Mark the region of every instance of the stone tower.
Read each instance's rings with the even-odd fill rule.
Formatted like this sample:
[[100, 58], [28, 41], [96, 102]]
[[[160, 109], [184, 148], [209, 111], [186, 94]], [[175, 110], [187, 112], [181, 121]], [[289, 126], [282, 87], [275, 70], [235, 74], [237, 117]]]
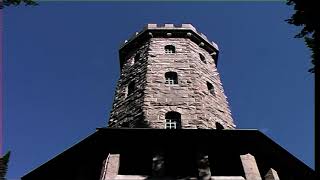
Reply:
[[[118, 83], [112, 111], [110, 115], [109, 128], [105, 127], [99, 128], [92, 134], [83, 140], [34, 170], [23, 176], [21, 180], [188, 180], [316, 180], [315, 172], [262, 133], [257, 130], [251, 130], [235, 129], [228, 105], [217, 70], [218, 48], [216, 44], [208, 41], [206, 37], [189, 24], [183, 24], [180, 28], [168, 23], [163, 26], [149, 24], [142, 31], [137, 33], [119, 49], [120, 59], [121, 75]], [[224, 128], [229, 130], [215, 130]]]
[[174, 128], [191, 129], [234, 129], [235, 127], [228, 104], [217, 69], [218, 57], [219, 52], [218, 47], [214, 42], [210, 42], [204, 34], [198, 32], [191, 24], [183, 24], [178, 27], [171, 24], [166, 24], [162, 26], [155, 24], [148, 24], [142, 31], [138, 32], [131, 38], [123, 44], [119, 51], [121, 74], [118, 82], [114, 101], [109, 122], [109, 127], [156, 128], [162, 128], [170, 129]]

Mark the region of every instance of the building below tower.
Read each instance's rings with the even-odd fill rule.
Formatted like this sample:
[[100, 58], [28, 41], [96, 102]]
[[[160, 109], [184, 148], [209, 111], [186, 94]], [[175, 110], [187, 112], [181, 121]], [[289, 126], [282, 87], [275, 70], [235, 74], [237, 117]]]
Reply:
[[255, 130], [228, 130], [184, 129], [169, 130], [165, 129], [140, 129], [100, 128], [94, 133], [82, 141], [36, 169], [24, 176], [21, 180], [107, 180], [111, 179], [136, 180], [146, 179], [163, 180], [184, 179], [182, 180], [201, 179], [206, 179], [209, 175], [214, 180], [316, 180], [314, 171], [307, 166], [259, 131]]

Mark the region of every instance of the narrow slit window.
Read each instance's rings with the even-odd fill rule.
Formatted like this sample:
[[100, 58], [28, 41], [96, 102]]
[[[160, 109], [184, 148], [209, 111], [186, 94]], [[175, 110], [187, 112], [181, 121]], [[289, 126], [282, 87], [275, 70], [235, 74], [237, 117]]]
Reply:
[[203, 54], [199, 53], [200, 60], [205, 63], [206, 63], [206, 60]]
[[181, 114], [177, 112], [172, 111], [167, 113], [166, 112], [165, 118], [166, 122], [165, 123], [165, 129], [180, 129], [181, 127]]
[[135, 83], [134, 82], [130, 82], [127, 88], [127, 96], [128, 96], [132, 94], [133, 94], [133, 93], [135, 89]]
[[221, 123], [216, 122], [215, 125], [216, 125], [216, 129], [219, 130], [223, 130], [224, 129], [223, 125], [219, 124]]
[[131, 64], [133, 65], [134, 64], [139, 61], [140, 57], [140, 53], [137, 53], [132, 60]]
[[176, 53], [175, 52], [175, 46], [171, 45], [166, 45], [165, 48], [165, 53], [170, 54]]
[[214, 86], [209, 82], [207, 82], [207, 87], [209, 91], [212, 95], [215, 95]]
[[175, 72], [166, 72], [165, 75], [165, 84], [178, 84], [178, 80], [177, 73]]

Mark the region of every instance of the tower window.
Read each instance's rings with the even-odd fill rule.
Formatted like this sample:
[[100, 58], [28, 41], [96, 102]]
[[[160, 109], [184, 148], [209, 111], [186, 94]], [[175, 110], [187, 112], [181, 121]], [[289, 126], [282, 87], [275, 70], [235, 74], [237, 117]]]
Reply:
[[199, 53], [200, 59], [202, 62], [206, 63], [206, 62], [205, 58], [203, 54]]
[[140, 59], [140, 53], [137, 53], [132, 60], [131, 65], [132, 65]]
[[166, 112], [165, 118], [166, 120], [165, 125], [165, 129], [180, 129], [181, 127], [181, 114], [177, 112], [172, 111], [167, 113]]
[[219, 130], [223, 130], [224, 128], [220, 123], [216, 122], [215, 125], [216, 125], [216, 129]]
[[178, 82], [177, 73], [175, 72], [166, 72], [165, 75], [165, 81], [166, 79], [165, 84], [178, 84]]
[[130, 82], [127, 88], [127, 96], [131, 95], [134, 91], [135, 89], [135, 83], [134, 82]]
[[175, 53], [175, 47], [172, 45], [166, 45], [165, 48], [165, 53], [170, 54]]
[[209, 91], [212, 95], [215, 95], [215, 93], [213, 85], [211, 83], [207, 82], [207, 87]]

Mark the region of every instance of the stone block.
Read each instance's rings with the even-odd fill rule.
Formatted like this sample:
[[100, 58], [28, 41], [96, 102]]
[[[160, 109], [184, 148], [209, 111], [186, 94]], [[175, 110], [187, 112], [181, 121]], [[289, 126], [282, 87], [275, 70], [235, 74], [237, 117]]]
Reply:
[[147, 27], [148, 28], [150, 29], [157, 28], [157, 24], [148, 24]]
[[264, 178], [266, 179], [264, 180], [280, 180], [280, 179], [277, 173], [274, 169], [270, 168], [270, 169], [267, 173]]
[[256, 161], [253, 155], [249, 154], [244, 154], [246, 155], [240, 155], [240, 157], [244, 171], [246, 180], [262, 180], [258, 167], [256, 163]]
[[164, 27], [167, 28], [174, 28], [174, 24], [165, 24]]
[[113, 179], [118, 175], [120, 163], [120, 154], [109, 154], [106, 160], [104, 161], [102, 170], [100, 180], [109, 180]]

